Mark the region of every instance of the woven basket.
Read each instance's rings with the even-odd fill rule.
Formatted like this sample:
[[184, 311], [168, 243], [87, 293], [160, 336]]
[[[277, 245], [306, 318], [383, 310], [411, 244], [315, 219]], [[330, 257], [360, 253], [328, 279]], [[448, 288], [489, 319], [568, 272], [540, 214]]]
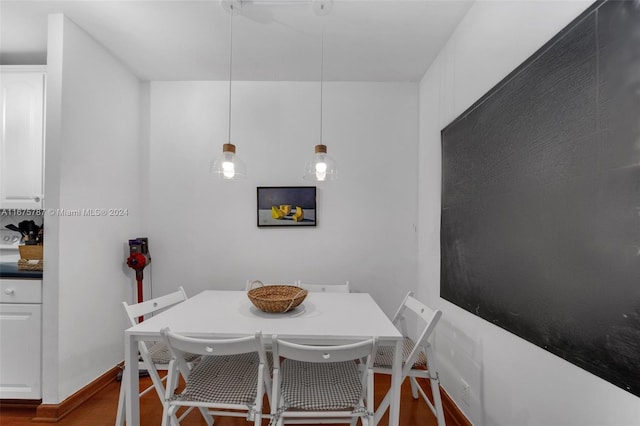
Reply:
[[288, 285], [272, 285], [264, 286], [260, 281], [255, 281], [250, 284], [260, 283], [260, 287], [250, 289], [247, 294], [252, 303], [259, 309], [265, 312], [272, 313], [282, 313], [287, 312], [295, 308], [303, 302], [307, 295], [308, 291], [296, 286]]
[[24, 259], [19, 259], [18, 262], [17, 266], [18, 270], [25, 271], [43, 271], [43, 260], [37, 260], [36, 264], [35, 261], [31, 261]]
[[18, 247], [21, 259], [34, 260], [43, 260], [43, 245], [19, 245]]

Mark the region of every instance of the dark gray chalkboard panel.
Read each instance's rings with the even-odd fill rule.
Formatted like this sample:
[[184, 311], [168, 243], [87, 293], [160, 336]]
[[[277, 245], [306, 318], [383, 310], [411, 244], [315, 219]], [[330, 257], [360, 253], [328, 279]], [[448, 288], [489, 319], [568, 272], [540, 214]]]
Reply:
[[608, 1], [596, 3], [442, 131], [443, 169], [441, 244], [441, 296], [469, 311], [640, 397], [640, 1]]

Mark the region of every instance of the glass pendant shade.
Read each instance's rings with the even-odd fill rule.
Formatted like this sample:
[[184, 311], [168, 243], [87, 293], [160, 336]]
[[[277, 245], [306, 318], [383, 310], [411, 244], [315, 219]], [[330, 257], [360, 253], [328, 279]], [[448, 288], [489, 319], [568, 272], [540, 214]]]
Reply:
[[246, 177], [246, 165], [235, 155], [235, 145], [228, 143], [223, 145], [223, 156], [216, 159], [212, 166], [211, 173], [215, 174], [222, 179], [229, 180], [242, 179]]
[[320, 144], [315, 146], [315, 154], [312, 160], [306, 162], [305, 167], [304, 179], [308, 180], [321, 182], [322, 181], [335, 180], [338, 176], [338, 171], [336, 163], [331, 156], [327, 154], [327, 149], [326, 145]]

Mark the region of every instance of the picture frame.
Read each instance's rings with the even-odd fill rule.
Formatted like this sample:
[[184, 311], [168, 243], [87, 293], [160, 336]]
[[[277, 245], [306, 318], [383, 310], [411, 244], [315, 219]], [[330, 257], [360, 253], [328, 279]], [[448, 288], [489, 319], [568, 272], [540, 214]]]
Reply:
[[317, 223], [317, 215], [316, 196], [317, 188], [314, 186], [280, 186], [276, 187], [257, 187], [257, 227], [315, 227]]

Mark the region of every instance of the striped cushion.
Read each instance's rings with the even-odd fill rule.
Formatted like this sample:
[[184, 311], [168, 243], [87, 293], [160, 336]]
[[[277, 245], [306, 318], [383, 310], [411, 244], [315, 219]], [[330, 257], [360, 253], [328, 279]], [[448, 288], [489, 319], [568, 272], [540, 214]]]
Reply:
[[256, 400], [259, 359], [258, 352], [229, 356], [206, 356], [194, 367], [189, 376], [185, 390], [180, 394], [174, 395], [172, 399], [213, 403], [253, 405]]
[[[374, 362], [374, 367], [383, 368], [391, 368], [393, 363], [394, 346], [379, 346], [377, 352]], [[405, 337], [403, 343], [403, 367], [415, 345], [415, 342], [409, 337]], [[427, 361], [426, 356], [423, 351], [420, 351], [412, 368], [423, 368], [427, 366]]]
[[358, 365], [353, 361], [330, 363], [312, 363], [286, 359], [281, 365], [281, 392], [285, 407], [310, 410], [338, 410], [356, 407], [361, 399], [362, 387]]

